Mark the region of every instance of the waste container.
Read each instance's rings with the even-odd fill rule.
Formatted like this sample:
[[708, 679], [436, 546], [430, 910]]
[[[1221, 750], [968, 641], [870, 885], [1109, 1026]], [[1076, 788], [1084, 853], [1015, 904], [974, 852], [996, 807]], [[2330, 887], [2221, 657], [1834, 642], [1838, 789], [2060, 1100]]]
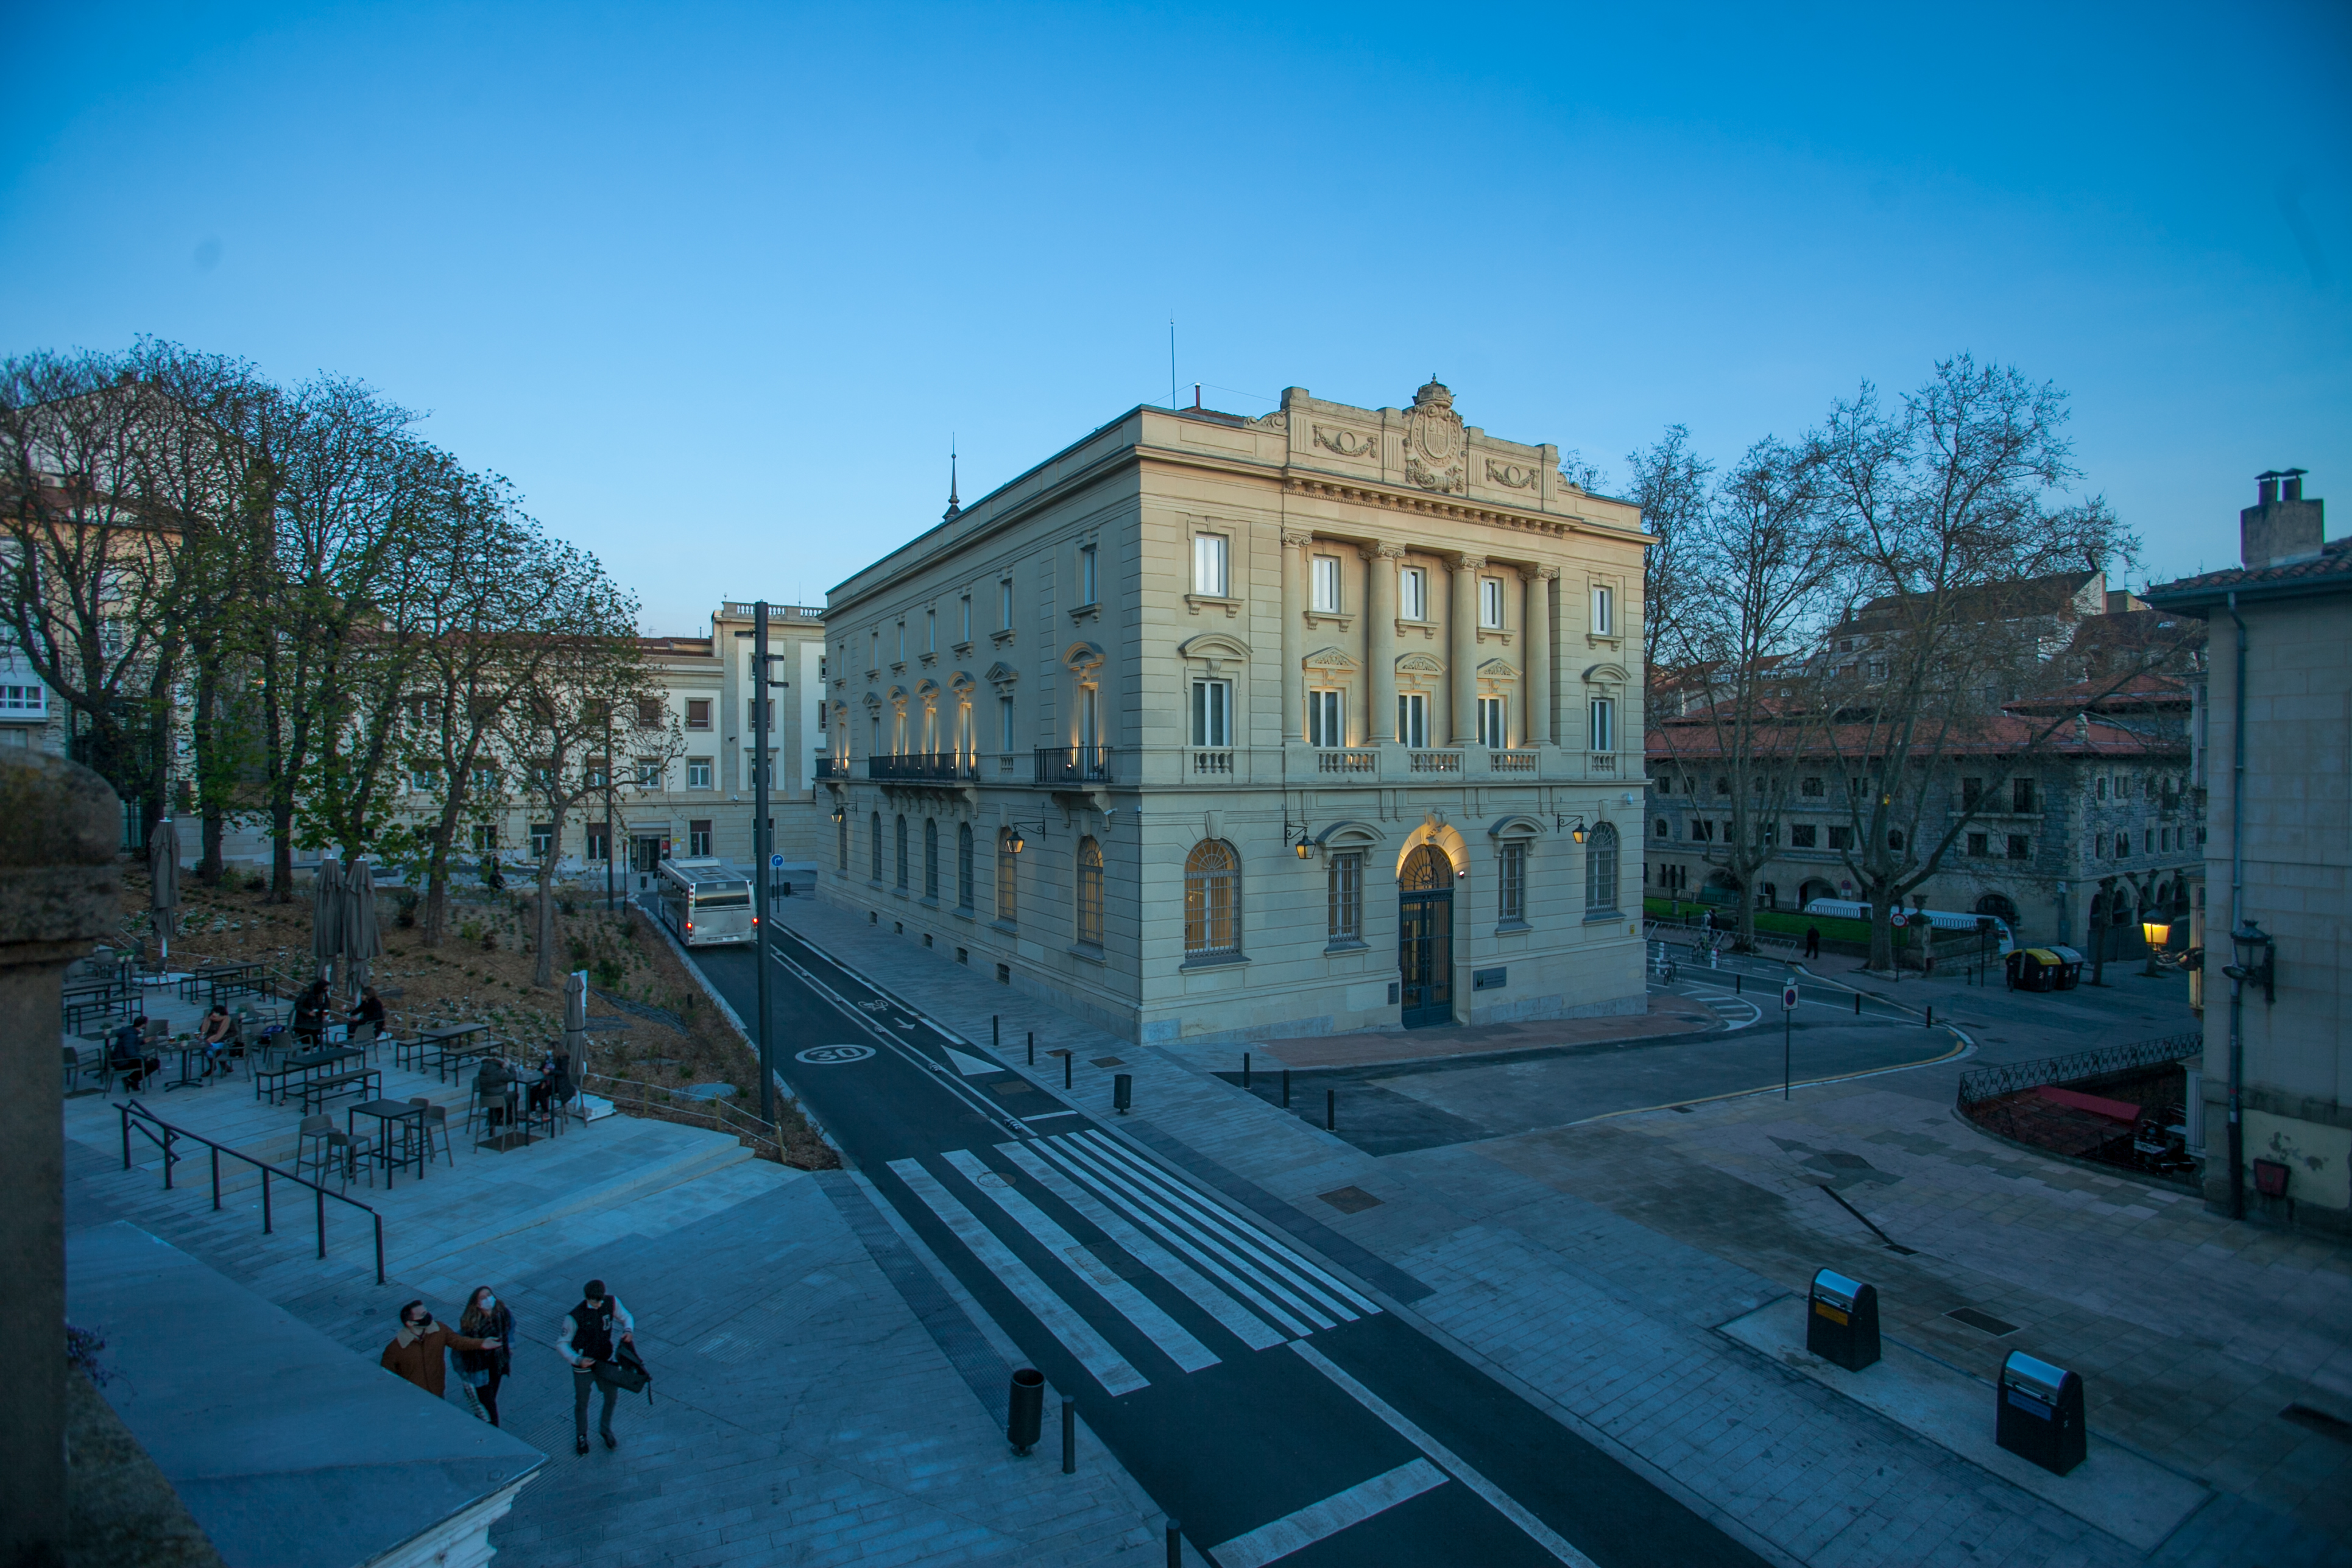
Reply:
[[1036, 1369], [1024, 1367], [1013, 1372], [1008, 1404], [1008, 1438], [1016, 1455], [1026, 1456], [1038, 1441], [1041, 1432], [1045, 1379]]
[[2082, 1380], [2077, 1374], [2015, 1351], [2004, 1358], [1997, 1387], [1997, 1445], [2063, 1476], [2086, 1458], [2086, 1436]]
[[1858, 1372], [1881, 1359], [1880, 1331], [1874, 1287], [1822, 1268], [1814, 1276], [1809, 1295], [1806, 1342], [1809, 1352], [1849, 1371]]

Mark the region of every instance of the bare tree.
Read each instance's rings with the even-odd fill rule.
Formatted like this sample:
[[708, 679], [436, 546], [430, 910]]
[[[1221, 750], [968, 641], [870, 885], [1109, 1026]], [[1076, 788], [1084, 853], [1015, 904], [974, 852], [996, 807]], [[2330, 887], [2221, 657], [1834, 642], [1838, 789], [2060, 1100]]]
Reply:
[[1966, 354], [1938, 364], [1927, 384], [1890, 410], [1871, 385], [1838, 405], [1807, 446], [1836, 508], [1854, 574], [1879, 596], [1854, 623], [1856, 647], [1827, 650], [1812, 701], [1817, 742], [1832, 753], [1845, 780], [1852, 843], [1845, 862], [1872, 911], [1871, 968], [1893, 966], [1891, 912], [1905, 895], [1934, 875], [1982, 803], [1959, 800], [1941, 763], [1966, 749], [1993, 747], [2012, 758], [2038, 753], [2068, 717], [2021, 721], [2002, 709], [2040, 669], [2048, 627], [2027, 585], [2131, 555], [2137, 542], [2100, 498], [2065, 499], [2077, 475], [2063, 431], [2064, 395], [2007, 366], [1979, 365]]
[[1827, 524], [1823, 479], [1811, 452], [1768, 437], [1753, 445], [1701, 508], [1678, 525], [1675, 548], [1694, 591], [1684, 595], [1658, 647], [1674, 677], [1698, 703], [1695, 712], [1659, 724], [1654, 731], [1686, 779], [1700, 768], [1716, 787], [1724, 837], [1701, 852], [1706, 861], [1723, 869], [1738, 893], [1738, 945], [1752, 949], [1755, 931], [1754, 875], [1779, 856], [1778, 842], [1809, 728], [1793, 721], [1803, 698], [1796, 665], [1821, 633], [1831, 588], [1843, 557], [1835, 531]]
[[1636, 502], [1653, 541], [1645, 553], [1643, 616], [1645, 665], [1653, 672], [1665, 667], [1664, 646], [1675, 635], [1684, 603], [1694, 587], [1688, 564], [1690, 531], [1706, 513], [1712, 465], [1690, 451], [1688, 429], [1679, 423], [1669, 426], [1656, 443], [1627, 456], [1633, 477], [1631, 499]]

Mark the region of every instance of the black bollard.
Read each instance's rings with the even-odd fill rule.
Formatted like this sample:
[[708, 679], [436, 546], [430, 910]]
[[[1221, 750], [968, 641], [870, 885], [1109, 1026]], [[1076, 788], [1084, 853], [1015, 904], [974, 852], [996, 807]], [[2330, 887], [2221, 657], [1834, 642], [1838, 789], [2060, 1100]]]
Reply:
[[1289, 1108], [1291, 1104], [1291, 1090], [1290, 1069], [1285, 1068], [1282, 1072], [1281, 1088], [1281, 1103], [1284, 1108]]
[[1182, 1559], [1182, 1547], [1180, 1522], [1171, 1516], [1165, 1523], [1166, 1556], [1167, 1568], [1181, 1568]]
[[1862, 994], [1857, 991], [1853, 994], [1853, 1007], [1854, 1015], [1858, 1016], [1862, 1015]]
[[1076, 1470], [1075, 1453], [1076, 1430], [1074, 1400], [1064, 1398], [1061, 1408], [1062, 1443], [1062, 1473], [1066, 1475], [1074, 1474]]
[[1001, 1055], [1001, 1016], [992, 1015], [992, 1051]]
[[1336, 1089], [1327, 1089], [1327, 1131], [1336, 1131]]
[[1024, 1367], [1013, 1372], [1008, 1401], [1008, 1438], [1016, 1455], [1025, 1456], [1031, 1452], [1040, 1436], [1045, 1381], [1042, 1373], [1035, 1369]]
[[1743, 976], [1736, 972], [1735, 976], [1735, 995], [1742, 993]]
[[1132, 1075], [1119, 1072], [1114, 1076], [1114, 1109], [1119, 1114], [1127, 1114], [1131, 1108], [1132, 1095]]
[[1027, 1036], [1026, 1055], [1026, 1066], [1034, 1067], [1034, 1031], [1030, 1031]]
[[1242, 1077], [1242, 1086], [1246, 1091], [1251, 1086], [1252, 1079], [1251, 1068], [1251, 1053], [1244, 1052]]
[[1065, 1066], [1065, 1086], [1066, 1089], [1072, 1088], [1072, 1079], [1074, 1053], [1066, 1051], [1063, 1056]]
[[1927, 1007], [1925, 1020], [1925, 1026], [1933, 1028], [1933, 1010], [1931, 1005]]

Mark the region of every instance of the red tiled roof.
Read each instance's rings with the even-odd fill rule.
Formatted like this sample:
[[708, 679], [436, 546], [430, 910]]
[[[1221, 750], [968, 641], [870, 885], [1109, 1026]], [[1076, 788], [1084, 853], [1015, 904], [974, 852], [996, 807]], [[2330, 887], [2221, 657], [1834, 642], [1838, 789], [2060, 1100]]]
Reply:
[[2160, 607], [2190, 608], [2221, 605], [2231, 592], [2322, 589], [2340, 584], [2340, 591], [2352, 591], [2352, 538], [2326, 542], [2313, 558], [2278, 565], [2217, 571], [2148, 587], [2143, 596]]

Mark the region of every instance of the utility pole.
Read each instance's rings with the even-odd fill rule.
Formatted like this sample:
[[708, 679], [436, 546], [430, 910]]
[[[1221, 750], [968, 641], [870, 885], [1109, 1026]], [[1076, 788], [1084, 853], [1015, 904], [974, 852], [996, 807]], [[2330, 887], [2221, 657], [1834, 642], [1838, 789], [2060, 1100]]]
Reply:
[[606, 709], [606, 748], [604, 789], [606, 804], [605, 828], [607, 912], [615, 910], [615, 845], [614, 833], [614, 741], [609, 702]]
[[765, 600], [754, 604], [752, 708], [755, 745], [754, 781], [755, 910], [757, 989], [757, 1047], [760, 1068], [760, 1117], [772, 1125], [777, 1121], [771, 1038], [770, 973], [770, 907], [772, 838], [770, 828], [770, 700], [769, 606]]

